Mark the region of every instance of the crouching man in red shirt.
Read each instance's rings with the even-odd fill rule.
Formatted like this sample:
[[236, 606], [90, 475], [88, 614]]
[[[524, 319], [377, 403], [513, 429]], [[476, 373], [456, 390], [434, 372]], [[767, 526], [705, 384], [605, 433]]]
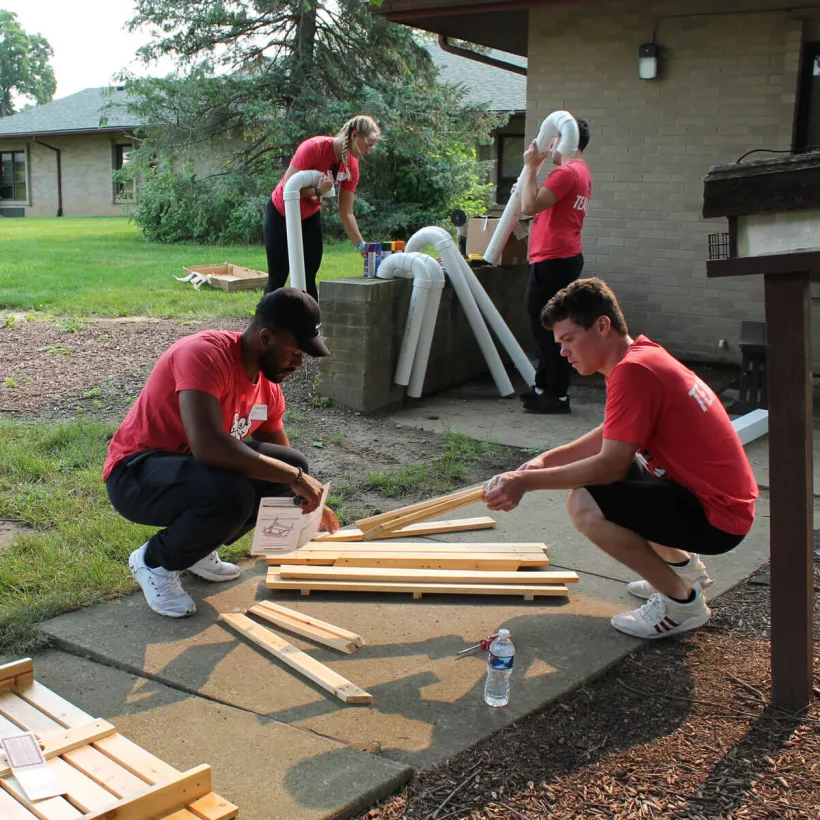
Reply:
[[551, 328], [563, 355], [582, 376], [600, 372], [606, 377], [607, 392], [604, 424], [573, 442], [544, 453], [511, 472], [493, 477], [484, 500], [491, 510], [513, 510], [527, 491], [550, 489], [571, 489], [567, 510], [574, 526], [598, 547], [637, 573], [643, 580], [630, 582], [629, 592], [649, 601], [638, 609], [613, 616], [612, 626], [630, 635], [653, 640], [702, 627], [712, 617], [701, 589], [712, 583], [698, 554], [715, 555], [730, 551], [741, 542], [752, 526], [758, 489], [745, 452], [722, 404], [705, 382], [645, 335], [632, 340], [615, 294], [601, 279], [579, 279], [557, 293], [547, 304], [541, 317], [545, 327]]
[[[261, 498], [288, 494], [303, 497], [303, 513], [313, 512], [321, 501], [322, 483], [309, 475], [306, 456], [291, 447], [283, 425], [285, 402], [279, 383], [302, 366], [303, 353], [316, 357], [330, 354], [320, 336], [320, 311], [315, 299], [300, 290], [283, 288], [263, 297], [248, 328], [243, 332], [205, 330], [177, 341], [160, 356], [140, 395], [112, 439], [102, 474], [114, 509], [130, 521], [163, 528], [129, 556], [129, 567], [154, 612], [171, 617], [185, 617], [195, 613], [195, 603], [182, 588], [179, 571], [186, 570], [209, 581], [231, 581], [240, 575], [240, 567], [220, 560], [217, 548], [234, 542], [254, 527]], [[325, 507], [321, 524], [332, 532], [339, 528], [335, 514]]]

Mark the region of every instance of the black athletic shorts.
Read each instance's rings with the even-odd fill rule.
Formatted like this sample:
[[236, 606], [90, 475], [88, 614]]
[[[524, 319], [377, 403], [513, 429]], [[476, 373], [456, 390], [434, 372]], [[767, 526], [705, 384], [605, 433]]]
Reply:
[[663, 546], [708, 555], [722, 554], [735, 548], [746, 536], [728, 533], [715, 527], [708, 521], [701, 503], [694, 493], [673, 481], [656, 477], [636, 459], [623, 480], [605, 485], [585, 486], [607, 520], [635, 532], [647, 540]]

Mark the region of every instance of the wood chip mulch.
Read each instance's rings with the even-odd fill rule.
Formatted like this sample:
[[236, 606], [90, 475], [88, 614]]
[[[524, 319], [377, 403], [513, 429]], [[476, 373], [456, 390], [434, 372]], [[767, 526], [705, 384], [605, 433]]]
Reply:
[[[434, 768], [418, 773], [406, 788], [360, 816], [358, 820], [530, 820], [625, 820], [635, 818], [673, 818], [677, 820], [747, 820], [767, 818], [820, 818], [820, 645], [815, 643], [815, 700], [804, 714], [795, 718], [768, 705], [770, 695], [769, 586], [744, 584], [712, 603], [714, 616], [710, 626], [687, 637], [650, 643], [599, 679]], [[815, 638], [820, 637], [820, 601], [815, 604]]]

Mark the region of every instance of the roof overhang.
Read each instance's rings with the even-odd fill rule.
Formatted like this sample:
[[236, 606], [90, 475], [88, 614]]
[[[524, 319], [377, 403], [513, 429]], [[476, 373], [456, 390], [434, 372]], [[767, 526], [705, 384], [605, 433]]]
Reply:
[[121, 133], [135, 131], [142, 126], [136, 125], [109, 126], [104, 128], [69, 130], [55, 130], [0, 134], [0, 140], [51, 138], [63, 136], [67, 136], [91, 134], [102, 134]]

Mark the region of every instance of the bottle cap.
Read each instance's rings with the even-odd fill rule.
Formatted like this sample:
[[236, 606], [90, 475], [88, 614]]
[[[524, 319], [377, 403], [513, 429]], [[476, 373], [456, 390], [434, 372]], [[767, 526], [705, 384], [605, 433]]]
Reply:
[[510, 630], [505, 628], [500, 628], [497, 633], [499, 638], [508, 637], [509, 637], [510, 633]]

